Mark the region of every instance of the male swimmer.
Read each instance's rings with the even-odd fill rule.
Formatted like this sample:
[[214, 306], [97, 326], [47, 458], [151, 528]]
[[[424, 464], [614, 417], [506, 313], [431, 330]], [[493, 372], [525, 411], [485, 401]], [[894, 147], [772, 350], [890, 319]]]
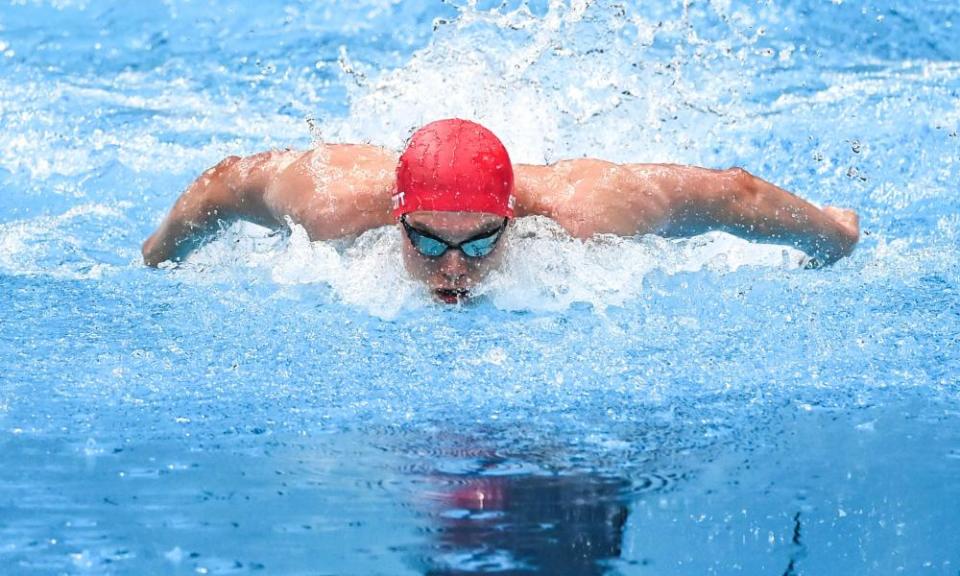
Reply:
[[413, 135], [399, 158], [393, 152], [372, 145], [330, 144], [307, 151], [268, 151], [245, 158], [230, 156], [206, 172], [183, 193], [155, 233], [143, 245], [144, 262], [153, 267], [166, 260], [179, 258], [221, 221], [244, 219], [268, 226], [283, 227], [286, 217], [303, 226], [312, 240], [332, 239], [395, 223], [401, 233], [403, 262], [411, 275], [425, 283], [440, 301], [456, 304], [501, 261], [505, 232], [515, 218], [540, 214], [554, 220], [576, 238], [586, 239], [596, 234], [690, 236], [718, 229], [744, 238], [797, 247], [819, 263], [828, 264], [852, 252], [860, 236], [857, 213], [836, 207], [817, 207], [741, 169], [715, 170], [688, 166], [652, 164], [617, 164], [597, 159], [564, 160], [550, 165], [512, 165], [506, 148], [494, 134], [479, 124], [461, 119], [446, 119], [427, 124]]

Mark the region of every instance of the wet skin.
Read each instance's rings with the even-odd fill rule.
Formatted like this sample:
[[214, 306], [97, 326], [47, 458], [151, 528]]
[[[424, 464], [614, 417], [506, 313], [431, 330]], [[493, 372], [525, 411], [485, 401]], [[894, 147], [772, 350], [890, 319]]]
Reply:
[[[397, 224], [402, 238], [402, 252], [404, 264], [411, 277], [423, 282], [438, 300], [448, 303], [455, 303], [469, 296], [469, 291], [485, 278], [488, 273], [499, 265], [504, 251], [505, 240], [502, 236], [489, 255], [475, 258], [468, 257], [459, 249], [449, 249], [439, 257], [424, 256], [414, 247], [402, 226]], [[454, 244], [498, 230], [504, 219], [500, 216], [486, 213], [421, 211], [411, 213], [406, 216], [407, 223], [414, 228]]]
[[[859, 224], [855, 211], [834, 207], [818, 207], [737, 167], [723, 170], [665, 164], [617, 164], [598, 159], [581, 158], [544, 165], [515, 164], [515, 217], [542, 216], [552, 219], [575, 238], [586, 239], [599, 234], [633, 235], [656, 234], [668, 237], [685, 237], [721, 230], [751, 240], [794, 246], [824, 265], [850, 254], [859, 240]], [[285, 227], [288, 220], [303, 226], [312, 240], [325, 240], [358, 235], [370, 229], [395, 224], [391, 199], [396, 190], [397, 153], [370, 145], [328, 144], [306, 151], [270, 151], [246, 157], [229, 157], [202, 174], [178, 199], [165, 219], [142, 247], [144, 262], [154, 267], [166, 260], [183, 258], [197, 238], [216, 230], [223, 220], [244, 219], [268, 226]], [[491, 255], [473, 261], [455, 249], [434, 260], [422, 256], [404, 239], [404, 261], [412, 276], [423, 281], [443, 301], [458, 301], [490, 271], [500, 258], [503, 241]], [[461, 213], [411, 214], [407, 221], [454, 244], [474, 236], [492, 222], [489, 215]]]

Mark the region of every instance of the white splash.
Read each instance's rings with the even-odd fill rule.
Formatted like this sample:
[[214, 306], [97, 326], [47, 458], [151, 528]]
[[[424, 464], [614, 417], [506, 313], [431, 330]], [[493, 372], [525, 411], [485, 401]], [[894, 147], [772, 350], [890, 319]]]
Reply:
[[17, 275], [47, 275], [57, 278], [82, 279], [97, 279], [114, 266], [99, 260], [88, 252], [89, 245], [76, 235], [85, 222], [92, 220], [103, 226], [103, 222], [122, 218], [124, 210], [129, 208], [132, 204], [124, 202], [113, 206], [101, 204], [87, 204], [76, 206], [59, 215], [38, 217], [29, 219], [0, 223], [0, 271]]
[[[738, 91], [745, 81], [729, 69], [715, 70], [695, 75], [678, 65], [685, 49], [696, 48], [689, 57], [707, 62], [734, 58], [722, 44], [698, 43], [687, 35], [687, 25], [682, 15], [673, 15], [674, 20], [648, 21], [624, 5], [552, 1], [545, 17], [536, 17], [524, 6], [508, 12], [478, 10], [472, 3], [460, 8], [460, 17], [440, 27], [427, 47], [415, 53], [402, 68], [384, 71], [362, 70], [362, 79], [350, 83], [350, 114], [321, 128], [323, 140], [378, 142], [398, 149], [417, 127], [437, 118], [458, 116], [479, 120], [501, 137], [515, 162], [536, 163], [586, 155], [617, 161], [698, 161], [698, 145], [726, 114], [735, 111]], [[677, 51], [653, 51], [654, 38], [677, 46]], [[344, 73], [358, 79], [358, 65], [352, 61]]]
[[278, 286], [280, 297], [298, 298], [297, 286], [323, 284], [331, 288], [333, 298], [384, 319], [392, 319], [405, 310], [413, 309], [430, 304], [429, 296], [425, 288], [410, 278], [403, 267], [400, 254], [399, 232], [393, 227], [384, 227], [368, 231], [356, 239], [339, 241], [312, 241], [303, 227], [288, 220], [289, 236], [274, 233], [265, 228], [247, 223], [238, 223], [225, 230], [220, 237], [196, 250], [180, 265], [170, 270], [180, 280], [197, 284], [231, 283], [249, 274], [267, 277]]
[[288, 245], [271, 269], [272, 279], [278, 283], [287, 285], [320, 282], [328, 283], [341, 301], [364, 309], [381, 318], [393, 318], [404, 309], [415, 308], [426, 303], [426, 290], [411, 279], [402, 266], [398, 231], [392, 227], [379, 228], [365, 233], [339, 252], [331, 242], [311, 242], [302, 226], [291, 225], [292, 231]]
[[[519, 218], [509, 230], [504, 264], [474, 290], [475, 296], [487, 298], [496, 307], [507, 310], [562, 311], [577, 303], [586, 303], [599, 310], [628, 304], [642, 293], [644, 277], [654, 270], [669, 274], [702, 270], [723, 273], [745, 266], [792, 269], [801, 267], [805, 257], [799, 251], [778, 246], [754, 244], [720, 233], [684, 240], [669, 240], [654, 236], [624, 238], [608, 235], [584, 241], [570, 237], [556, 222], [542, 217]], [[392, 319], [402, 312], [434, 305], [425, 287], [410, 277], [402, 265], [399, 229], [391, 226], [374, 229], [353, 240], [335, 242], [311, 241], [303, 227], [289, 222], [290, 236], [285, 238], [253, 224], [235, 224], [217, 240], [199, 249], [173, 272], [182, 281], [205, 284], [233, 282], [249, 271], [269, 277], [287, 297], [297, 298], [297, 286], [321, 284], [331, 288], [333, 298], [384, 319]]]
[[562, 311], [577, 303], [587, 303], [600, 310], [610, 306], [622, 306], [642, 294], [644, 278], [654, 270], [670, 274], [706, 269], [720, 273], [735, 270], [742, 266], [758, 266], [788, 269], [800, 268], [805, 256], [796, 250], [779, 246], [754, 244], [722, 233], [714, 233], [691, 239], [671, 240], [651, 235], [629, 239], [607, 234], [584, 241], [570, 237], [557, 223], [542, 216], [517, 220], [507, 237], [508, 247], [503, 268], [494, 272], [476, 293], [488, 296], [498, 308], [512, 310]]

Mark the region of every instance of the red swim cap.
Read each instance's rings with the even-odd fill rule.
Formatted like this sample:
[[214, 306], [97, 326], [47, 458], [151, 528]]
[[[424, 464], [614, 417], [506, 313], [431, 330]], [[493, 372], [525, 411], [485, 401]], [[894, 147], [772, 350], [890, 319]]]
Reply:
[[486, 212], [513, 218], [514, 199], [513, 195], [514, 181], [511, 161], [503, 144], [491, 131], [476, 123], [460, 119], [447, 119], [429, 123], [414, 133], [400, 158], [397, 170], [397, 190], [393, 197], [393, 215], [397, 218], [407, 213], [421, 210], [442, 211]]

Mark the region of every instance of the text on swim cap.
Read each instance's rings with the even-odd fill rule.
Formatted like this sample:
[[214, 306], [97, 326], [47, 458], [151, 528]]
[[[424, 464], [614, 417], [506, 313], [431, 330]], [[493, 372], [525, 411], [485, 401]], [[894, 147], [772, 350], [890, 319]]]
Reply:
[[392, 196], [392, 209], [396, 210], [405, 203], [405, 192], [398, 192]]

